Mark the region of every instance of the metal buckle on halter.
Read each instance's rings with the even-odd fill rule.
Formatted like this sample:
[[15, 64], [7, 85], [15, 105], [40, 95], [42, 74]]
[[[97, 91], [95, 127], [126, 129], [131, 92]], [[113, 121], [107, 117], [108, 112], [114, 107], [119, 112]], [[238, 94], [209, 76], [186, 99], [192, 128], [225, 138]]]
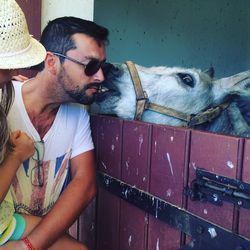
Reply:
[[148, 101], [148, 96], [146, 92], [147, 91], [143, 91], [143, 96], [139, 96], [139, 98], [137, 95], [136, 100], [137, 101], [141, 101], [145, 100]]
[[136, 111], [134, 119], [137, 120], [141, 120], [142, 118], [142, 116], [144, 112], [148, 102], [148, 98], [146, 93], [147, 92], [143, 91], [143, 96], [137, 97], [136, 98]]

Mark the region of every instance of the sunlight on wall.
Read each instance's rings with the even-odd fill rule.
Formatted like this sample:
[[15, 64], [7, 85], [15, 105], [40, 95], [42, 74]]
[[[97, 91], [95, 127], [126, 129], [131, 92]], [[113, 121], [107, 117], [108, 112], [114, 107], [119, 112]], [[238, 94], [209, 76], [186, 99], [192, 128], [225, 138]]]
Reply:
[[123, 62], [127, 60], [132, 60], [139, 64], [146, 66], [161, 65], [191, 67], [206, 69], [211, 65], [215, 68], [215, 76], [218, 77], [228, 76], [250, 68], [250, 31], [249, 27], [250, 23], [250, 0], [212, 0], [208, 1], [194, 0], [138, 0], [134, 1], [128, 0], [119, 1], [115, 0], [95, 0], [94, 16], [94, 20], [98, 23], [110, 29], [110, 41], [107, 51], [108, 60], [115, 62]]
[[76, 0], [72, 1], [66, 0], [42, 0], [42, 13], [41, 22], [42, 30], [46, 25], [49, 20], [52, 20], [58, 17], [65, 16], [74, 16], [89, 20], [93, 20], [93, 16], [94, 0]]

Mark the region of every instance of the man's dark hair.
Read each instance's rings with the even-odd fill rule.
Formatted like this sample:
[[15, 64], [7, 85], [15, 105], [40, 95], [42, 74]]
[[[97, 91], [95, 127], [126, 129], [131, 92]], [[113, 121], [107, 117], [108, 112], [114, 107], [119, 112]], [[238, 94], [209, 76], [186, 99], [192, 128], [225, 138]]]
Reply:
[[[108, 43], [108, 36], [109, 32], [106, 28], [99, 25], [91, 21], [86, 20], [75, 17], [60, 17], [49, 22], [43, 31], [41, 37], [40, 41], [46, 49], [47, 51], [51, 51], [60, 53], [66, 55], [67, 51], [76, 48], [72, 36], [77, 33], [81, 33], [89, 36], [93, 38], [100, 46]], [[44, 66], [44, 63], [42, 63], [34, 68], [42, 70]], [[63, 57], [59, 59], [63, 62]]]

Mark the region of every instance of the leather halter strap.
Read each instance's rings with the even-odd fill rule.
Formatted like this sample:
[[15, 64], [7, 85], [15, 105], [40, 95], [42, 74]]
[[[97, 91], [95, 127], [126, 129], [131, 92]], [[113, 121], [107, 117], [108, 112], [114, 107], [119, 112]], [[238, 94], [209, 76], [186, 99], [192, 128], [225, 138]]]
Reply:
[[171, 108], [165, 107], [164, 106], [149, 102], [147, 94], [142, 88], [141, 82], [136, 68], [132, 61], [127, 61], [126, 64], [128, 68], [134, 87], [136, 95], [136, 110], [134, 118], [136, 120], [141, 120], [143, 114], [145, 110], [149, 110], [173, 117], [186, 122], [185, 127], [193, 127], [202, 124], [206, 122], [210, 122], [218, 116], [224, 110], [229, 106], [229, 102], [224, 103], [206, 110], [197, 114], [192, 115], [186, 114], [183, 112], [177, 111]]
[[127, 61], [126, 64], [129, 70], [130, 75], [133, 83], [136, 95], [136, 110], [134, 118], [134, 120], [141, 120], [145, 109], [146, 103], [148, 103], [148, 98], [146, 92], [143, 91], [140, 79], [136, 68], [133, 62], [131, 61]]

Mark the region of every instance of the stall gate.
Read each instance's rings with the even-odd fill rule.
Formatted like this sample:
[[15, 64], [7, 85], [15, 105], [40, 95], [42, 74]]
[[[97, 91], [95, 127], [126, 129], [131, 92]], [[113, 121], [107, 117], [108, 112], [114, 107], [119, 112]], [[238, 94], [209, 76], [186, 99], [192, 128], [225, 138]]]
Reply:
[[250, 227], [250, 205], [250, 140], [246, 139], [180, 128], [134, 121], [128, 121], [113, 117], [92, 115], [91, 122], [96, 151], [99, 188], [96, 202], [92, 207], [96, 206], [95, 228], [93, 211], [89, 230], [92, 241], [89, 248], [99, 250], [147, 250], [208, 249], [245, 250], [250, 249]]

